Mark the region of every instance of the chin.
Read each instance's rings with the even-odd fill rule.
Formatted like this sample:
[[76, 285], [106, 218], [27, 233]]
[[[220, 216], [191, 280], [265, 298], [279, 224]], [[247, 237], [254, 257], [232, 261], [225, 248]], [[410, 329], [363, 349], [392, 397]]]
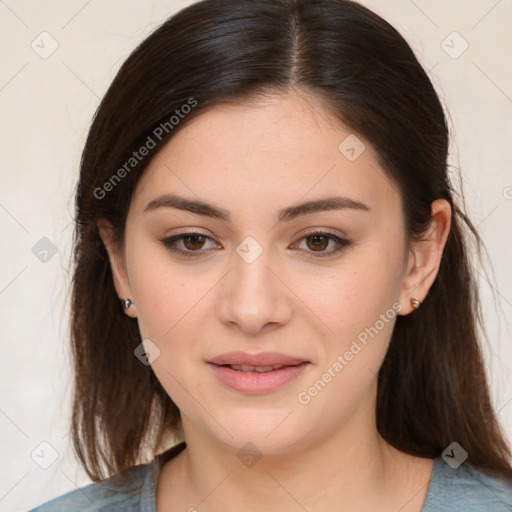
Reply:
[[311, 435], [305, 418], [298, 418], [297, 412], [290, 409], [271, 410], [266, 413], [260, 409], [254, 410], [240, 409], [231, 414], [216, 418], [225, 430], [214, 421], [214, 425], [209, 421], [210, 434], [223, 444], [236, 452], [243, 451], [249, 451], [253, 449], [259, 453], [267, 455], [277, 455], [291, 452], [306, 444]]

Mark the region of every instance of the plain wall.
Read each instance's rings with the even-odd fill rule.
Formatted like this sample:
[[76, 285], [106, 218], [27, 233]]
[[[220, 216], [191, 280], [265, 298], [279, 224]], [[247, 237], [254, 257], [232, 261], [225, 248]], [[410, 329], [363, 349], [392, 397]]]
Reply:
[[[94, 111], [122, 62], [144, 37], [171, 14], [192, 2], [167, 0], [49, 1], [8, 0], [0, 3], [1, 60], [0, 73], [0, 206], [1, 252], [0, 279], [1, 344], [0, 371], [2, 382], [0, 401], [0, 509], [5, 512], [25, 510], [89, 482], [70, 451], [68, 433], [71, 390], [70, 358], [68, 350], [69, 276], [74, 192], [80, 155]], [[509, 152], [512, 139], [511, 0], [495, 0], [367, 0], [362, 2], [386, 18], [406, 37], [430, 75], [449, 112], [454, 135], [451, 164], [461, 168], [468, 210], [488, 249], [495, 274], [495, 281], [478, 276], [491, 346], [484, 346], [490, 377], [492, 397], [508, 437], [512, 440], [512, 394], [510, 324], [512, 313], [512, 244], [510, 227], [512, 218], [512, 177]], [[46, 470], [40, 466], [50, 462], [55, 449], [58, 458]], [[58, 47], [52, 55], [46, 55], [56, 43]]]

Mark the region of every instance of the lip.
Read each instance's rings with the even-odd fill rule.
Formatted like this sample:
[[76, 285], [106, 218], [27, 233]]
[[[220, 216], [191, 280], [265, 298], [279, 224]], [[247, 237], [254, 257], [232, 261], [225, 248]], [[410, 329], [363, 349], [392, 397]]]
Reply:
[[295, 357], [275, 352], [264, 352], [257, 354], [251, 354], [239, 351], [222, 354], [206, 362], [221, 366], [222, 365], [241, 365], [260, 366], [275, 365], [292, 366], [309, 361], [304, 358]]
[[[236, 391], [253, 395], [268, 393], [277, 389], [298, 377], [311, 363], [304, 359], [277, 353], [268, 352], [257, 354], [250, 354], [243, 352], [230, 352], [216, 357], [207, 362], [217, 379], [225, 386]], [[226, 365], [267, 366], [283, 366], [283, 368], [271, 370], [267, 372], [247, 371], [236, 370]]]

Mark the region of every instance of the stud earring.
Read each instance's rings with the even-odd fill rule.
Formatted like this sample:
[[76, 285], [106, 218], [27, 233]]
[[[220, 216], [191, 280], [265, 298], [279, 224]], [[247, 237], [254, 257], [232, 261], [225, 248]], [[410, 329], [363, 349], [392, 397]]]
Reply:
[[420, 301], [413, 297], [410, 300], [411, 305], [415, 310], [419, 308], [421, 303]]
[[135, 304], [131, 299], [127, 298], [121, 298], [120, 301], [121, 299], [122, 306], [125, 311], [129, 309], [132, 305], [135, 306]]

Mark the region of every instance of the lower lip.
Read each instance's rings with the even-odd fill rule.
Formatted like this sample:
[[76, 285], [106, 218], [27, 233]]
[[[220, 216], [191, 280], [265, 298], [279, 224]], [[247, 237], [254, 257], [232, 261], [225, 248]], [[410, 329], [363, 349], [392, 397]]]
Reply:
[[310, 363], [305, 362], [295, 366], [287, 366], [280, 369], [267, 372], [246, 372], [235, 370], [227, 366], [221, 366], [210, 363], [208, 363], [213, 370], [217, 378], [226, 386], [237, 391], [252, 394], [260, 394], [272, 391], [282, 386], [300, 375]]

